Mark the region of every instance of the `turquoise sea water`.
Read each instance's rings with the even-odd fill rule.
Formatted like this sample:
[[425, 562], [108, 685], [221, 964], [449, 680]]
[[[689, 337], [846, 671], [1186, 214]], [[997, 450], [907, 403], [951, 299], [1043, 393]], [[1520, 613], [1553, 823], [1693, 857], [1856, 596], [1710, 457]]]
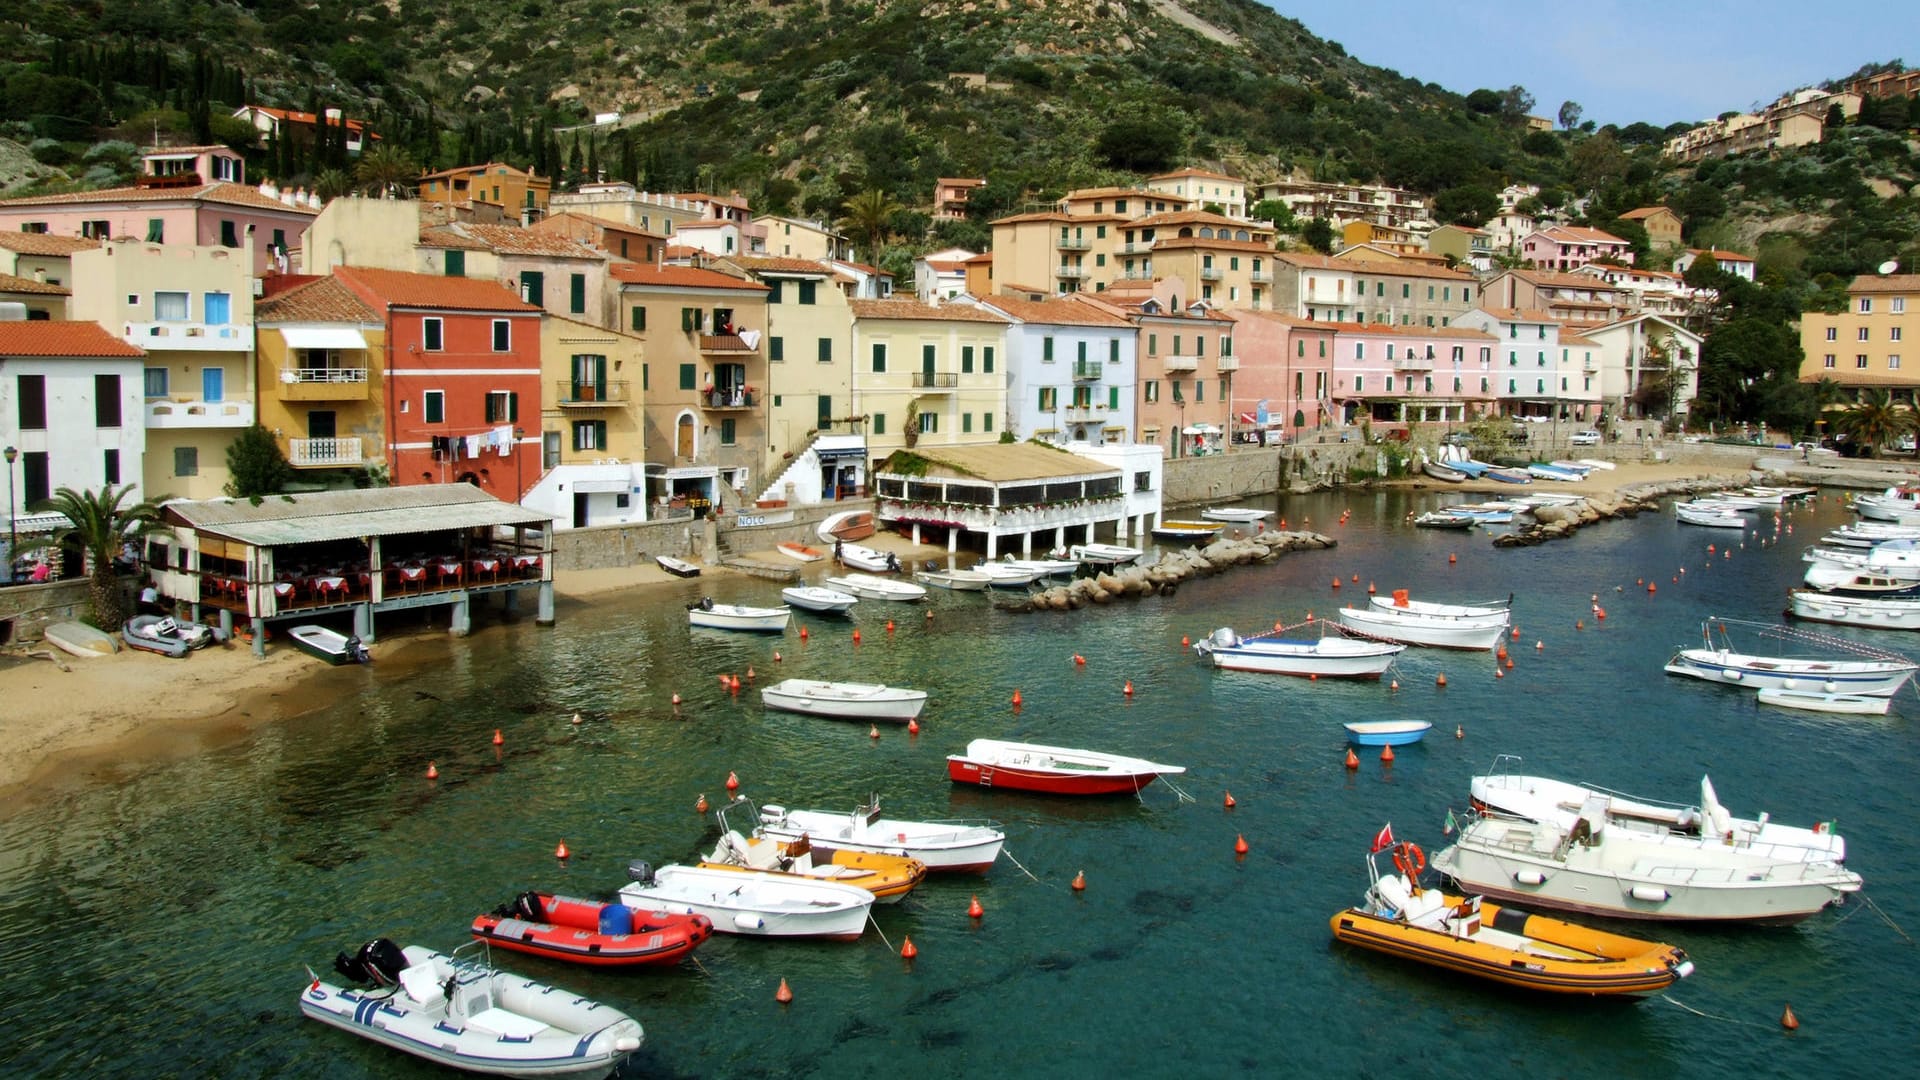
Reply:
[[[669, 971], [599, 972], [498, 952], [501, 966], [605, 1000], [641, 1019], [648, 1036], [628, 1075], [1221, 1076], [1245, 1075], [1794, 1076], [1888, 1068], [1911, 1054], [1916, 950], [1886, 920], [1920, 933], [1920, 875], [1908, 853], [1920, 702], [1909, 688], [1887, 718], [1832, 718], [1759, 707], [1747, 693], [1663, 675], [1661, 665], [1711, 615], [1777, 622], [1805, 545], [1849, 516], [1831, 499], [1792, 513], [1778, 547], [1769, 524], [1723, 558], [1728, 535], [1648, 514], [1531, 549], [1493, 550], [1485, 536], [1414, 530], [1404, 518], [1438, 502], [1425, 492], [1294, 497], [1271, 505], [1338, 538], [1340, 546], [1187, 584], [1175, 595], [1061, 615], [1007, 615], [969, 594], [938, 594], [930, 610], [862, 601], [853, 622], [802, 615], [784, 638], [688, 631], [680, 601], [767, 601], [770, 584], [718, 578], [562, 609], [559, 626], [491, 625], [469, 638], [420, 641], [408, 663], [318, 673], [322, 706], [190, 759], [159, 764], [0, 819], [0, 969], [7, 976], [0, 1067], [9, 1076], [446, 1076], [445, 1072], [298, 1016], [305, 964], [327, 973], [334, 953], [377, 935], [450, 950], [473, 916], [528, 888], [602, 897], [622, 884], [626, 860], [689, 861], [713, 846], [714, 821], [693, 811], [701, 792], [717, 805], [729, 770], [758, 801], [848, 811], [871, 789], [897, 817], [994, 817], [1008, 827], [1010, 856], [983, 877], [933, 878], [855, 943], [793, 943], [718, 937]], [[1331, 944], [1327, 918], [1363, 891], [1365, 847], [1381, 825], [1437, 850], [1446, 811], [1465, 807], [1467, 778], [1502, 753], [1522, 754], [1530, 770], [1691, 802], [1706, 772], [1731, 810], [1798, 823], [1837, 818], [1869, 897], [1785, 930], [1617, 927], [1684, 945], [1699, 970], [1662, 998], [1632, 1003], [1541, 1000]], [[1514, 668], [1498, 679], [1490, 655], [1410, 650], [1398, 664], [1398, 687], [1212, 672], [1179, 645], [1222, 625], [1251, 630], [1362, 600], [1368, 583], [1446, 602], [1515, 596]], [[944, 757], [982, 735], [1122, 751], [1190, 769], [1132, 799], [1080, 801], [958, 788], [945, 780]], [[899, 683], [932, 691], [918, 734], [763, 712], [751, 687], [732, 697], [716, 676], [751, 668], [761, 683], [790, 675]], [[1436, 732], [1386, 768], [1370, 753], [1349, 773], [1340, 722], [1358, 718], [1430, 718]], [[1839, 630], [1835, 634], [1905, 648], [1903, 636]], [[1803, 1026], [1789, 1035], [1777, 1021], [1789, 1001]], [[894, 954], [906, 934], [921, 952], [910, 966]], [[797, 995], [790, 1007], [772, 1001], [781, 977]]]

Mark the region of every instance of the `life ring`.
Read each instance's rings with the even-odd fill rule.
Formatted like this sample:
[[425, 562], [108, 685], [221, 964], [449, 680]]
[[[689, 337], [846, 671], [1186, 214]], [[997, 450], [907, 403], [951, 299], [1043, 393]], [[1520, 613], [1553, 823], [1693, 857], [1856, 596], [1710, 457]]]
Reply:
[[1400, 873], [1409, 877], [1416, 877], [1426, 869], [1427, 861], [1424, 852], [1417, 844], [1410, 842], [1402, 842], [1394, 846], [1392, 858], [1394, 866]]

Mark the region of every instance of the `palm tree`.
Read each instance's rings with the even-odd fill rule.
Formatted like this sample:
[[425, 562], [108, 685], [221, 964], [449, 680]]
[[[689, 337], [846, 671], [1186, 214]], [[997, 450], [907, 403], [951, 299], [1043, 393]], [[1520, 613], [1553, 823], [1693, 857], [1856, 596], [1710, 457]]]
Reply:
[[875, 266], [880, 263], [880, 248], [889, 235], [889, 219], [904, 208], [901, 204], [889, 198], [883, 190], [867, 189], [847, 199], [842, 205], [847, 214], [840, 224], [848, 231], [865, 239], [870, 259]]
[[1890, 391], [1883, 389], [1865, 390], [1856, 404], [1838, 413], [1833, 422], [1835, 430], [1847, 435], [1858, 446], [1883, 449], [1900, 436], [1920, 431], [1920, 419], [1912, 409], [1894, 405]]
[[373, 196], [404, 197], [420, 171], [410, 154], [402, 147], [382, 145], [374, 148], [363, 155], [355, 168], [354, 176], [360, 187]]
[[1816, 429], [1833, 426], [1829, 422], [1830, 410], [1834, 407], [1843, 404], [1845, 397], [1844, 388], [1832, 377], [1822, 377], [1811, 385], [1811, 392], [1816, 414]]
[[22, 542], [21, 549], [28, 551], [74, 543], [85, 553], [90, 581], [90, 598], [95, 624], [106, 631], [120, 627], [126, 618], [126, 599], [114, 566], [126, 544], [167, 529], [160, 515], [160, 500], [144, 500], [129, 506], [121, 505], [133, 490], [132, 483], [115, 488], [111, 483], [96, 493], [61, 486], [43, 506], [64, 516], [69, 524], [56, 529], [48, 536]]
[[329, 201], [347, 194], [352, 188], [351, 181], [344, 172], [338, 169], [329, 168], [321, 171], [313, 177], [311, 188], [314, 194], [324, 201]]

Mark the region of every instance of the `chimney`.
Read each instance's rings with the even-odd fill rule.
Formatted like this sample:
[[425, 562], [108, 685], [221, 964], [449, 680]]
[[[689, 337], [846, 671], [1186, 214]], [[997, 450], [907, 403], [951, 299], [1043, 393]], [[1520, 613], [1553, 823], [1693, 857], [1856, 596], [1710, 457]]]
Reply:
[[44, 267], [34, 269], [34, 279], [37, 283], [44, 284], [46, 281], [46, 271]]

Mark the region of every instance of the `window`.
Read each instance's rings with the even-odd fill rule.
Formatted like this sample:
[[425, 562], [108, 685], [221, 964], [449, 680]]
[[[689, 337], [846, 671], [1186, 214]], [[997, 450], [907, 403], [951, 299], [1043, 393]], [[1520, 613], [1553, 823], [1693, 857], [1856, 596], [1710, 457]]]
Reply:
[[573, 447], [574, 451], [603, 451], [607, 449], [606, 422], [602, 420], [589, 420], [587, 421], [576, 421], [572, 423]]
[[972, 374], [974, 370], [975, 356], [975, 348], [971, 345], [964, 345], [961, 349], [961, 374]]
[[646, 308], [636, 305], [630, 310], [630, 328], [637, 332], [644, 332], [647, 328], [647, 315]]
[[798, 281], [798, 302], [802, 305], [814, 305], [816, 301], [817, 282], [809, 280]]
[[982, 412], [982, 431], [986, 433], [990, 433], [994, 430], [993, 423], [993, 416], [991, 412]]
[[683, 332], [694, 332], [701, 329], [701, 314], [700, 309], [683, 307], [681, 311]]
[[886, 345], [882, 343], [873, 343], [871, 353], [871, 368], [873, 373], [885, 373], [887, 369]]
[[724, 446], [731, 446], [736, 445], [736, 422], [734, 418], [729, 417], [721, 419], [720, 432], [720, 443]]
[[1395, 345], [1392, 343], [1388, 343], [1386, 347], [1386, 354], [1385, 359], [1391, 362], [1394, 358], [1395, 350]]
[[1830, 326], [1825, 329], [1825, 340], [1829, 341], [1833, 341], [1837, 340], [1837, 327]]
[[449, 277], [464, 277], [466, 269], [465, 264], [465, 251], [449, 250], [444, 253], [443, 264], [443, 275]]
[[1172, 400], [1176, 403], [1180, 403], [1184, 402], [1184, 398], [1181, 381], [1176, 379], [1170, 379], [1169, 384], [1172, 394]]
[[1358, 394], [1364, 392], [1364, 375], [1355, 375], [1355, 393]]
[[1183, 339], [1182, 335], [1174, 334], [1172, 340], [1172, 355], [1178, 357], [1182, 355], [1182, 351]]
[[164, 398], [168, 396], [168, 369], [164, 367], [144, 368], [144, 396], [148, 398]]
[[876, 435], [884, 435], [886, 431], [885, 414], [877, 412], [872, 415], [872, 433]]
[[833, 363], [833, 342], [831, 338], [822, 337], [817, 340], [817, 363]]
[[1865, 326], [1857, 328], [1857, 341], [1865, 342], [1870, 340], [1870, 329]]
[[1087, 360], [1088, 348], [1088, 342], [1084, 341], [1077, 342], [1076, 362], [1080, 365], [1084, 366]]
[[1159, 398], [1159, 380], [1146, 380], [1143, 384], [1143, 401], [1150, 403], [1157, 402]]
[[1120, 406], [1118, 386], [1108, 386], [1108, 408], [1114, 410], [1118, 410]]
[[110, 485], [119, 483], [121, 478], [120, 465], [120, 453], [118, 449], [105, 449], [103, 453], [103, 482]]
[[982, 355], [983, 359], [982, 368], [982, 372], [986, 374], [992, 374], [994, 371], [995, 350], [993, 346], [984, 346]]
[[771, 337], [768, 339], [769, 363], [775, 363], [784, 362], [784, 339], [780, 337]]
[[445, 394], [443, 390], [428, 390], [423, 392], [423, 407], [422, 414], [424, 423], [439, 423], [444, 422], [444, 398]]
[[1836, 354], [1829, 353], [1824, 355], [1824, 361], [1823, 366], [1828, 369], [1832, 369], [1836, 367]]
[[193, 446], [174, 447], [174, 459], [173, 474], [177, 477], [190, 477], [198, 475], [198, 448]]
[[1116, 338], [1109, 340], [1108, 361], [1110, 363], [1116, 364], [1120, 362], [1120, 341]]
[[37, 374], [31, 375], [17, 375], [17, 405], [18, 427], [22, 430], [46, 430], [46, 409], [45, 376]]
[[[222, 220], [220, 224], [220, 243], [222, 247], [234, 248], [239, 246], [237, 224], [231, 220]], [[190, 473], [180, 475], [196, 475]]]
[[919, 431], [923, 434], [936, 433], [938, 416], [935, 412], [927, 411], [918, 414], [918, 423]]
[[490, 424], [512, 423], [518, 420], [518, 393], [503, 391], [489, 391], [486, 397], [486, 422]]
[[190, 314], [189, 305], [189, 294], [185, 292], [155, 292], [154, 297], [154, 320], [162, 322], [183, 322], [188, 320]]
[[422, 349], [431, 352], [440, 351], [444, 348], [443, 319], [439, 317], [427, 317], [422, 319]]
[[1888, 366], [1889, 370], [1900, 370], [1900, 358], [1899, 354], [1888, 354]]
[[147, 223], [146, 242], [151, 243], [164, 243], [164, 219], [156, 218], [150, 218]]
[[679, 367], [679, 389], [685, 391], [693, 391], [696, 387], [696, 378], [695, 363], [681, 363]]
[[768, 286], [767, 303], [771, 305], [783, 303], [783, 287], [785, 283], [782, 279], [772, 279], [764, 283]]
[[1427, 287], [1427, 294], [1426, 299], [1430, 301], [1435, 300], [1435, 288], [1432, 284]]
[[1897, 314], [1906, 312], [1905, 305], [1906, 301], [1904, 297], [1895, 297], [1890, 300], [1891, 306], [1891, 312]]
[[1394, 376], [1388, 375], [1386, 378], [1385, 388], [1386, 392], [1391, 393], [1394, 388]]
[[231, 323], [231, 295], [224, 292], [209, 292], [203, 295], [203, 322], [210, 326], [223, 326]]
[[1051, 412], [1057, 407], [1057, 388], [1049, 387], [1040, 387], [1037, 393], [1037, 401], [1038, 409], [1043, 412]]
[[1054, 339], [1051, 335], [1043, 337], [1043, 362], [1050, 363], [1054, 361]]
[[586, 310], [586, 276], [581, 273], [570, 274], [569, 287], [569, 309], [571, 314], [584, 314]]
[[1895, 326], [1890, 328], [1889, 333], [1889, 340], [1893, 342], [1898, 342], [1902, 340], [1902, 327]]
[[1411, 287], [1410, 283], [1402, 283], [1402, 299], [1411, 299]]
[[96, 424], [97, 428], [119, 428], [122, 423], [122, 412], [120, 394], [120, 376], [116, 374], [95, 374], [94, 381]]
[[1158, 356], [1158, 335], [1151, 332], [1148, 336], [1148, 355], [1151, 357]]
[[961, 413], [962, 427], [962, 433], [971, 433], [973, 430], [973, 413]]
[[1872, 312], [1872, 301], [1870, 297], [1861, 297], [1858, 301], [1858, 312], [1864, 314]]
[[275, 250], [282, 252], [286, 250], [285, 229], [274, 229], [272, 232], [272, 245]]
[[1865, 354], [1857, 354], [1856, 359], [1856, 368], [1860, 369], [1864, 369], [1868, 367], [1868, 356]]
[[497, 352], [511, 352], [511, 321], [504, 319], [494, 319], [491, 324], [492, 351]]

